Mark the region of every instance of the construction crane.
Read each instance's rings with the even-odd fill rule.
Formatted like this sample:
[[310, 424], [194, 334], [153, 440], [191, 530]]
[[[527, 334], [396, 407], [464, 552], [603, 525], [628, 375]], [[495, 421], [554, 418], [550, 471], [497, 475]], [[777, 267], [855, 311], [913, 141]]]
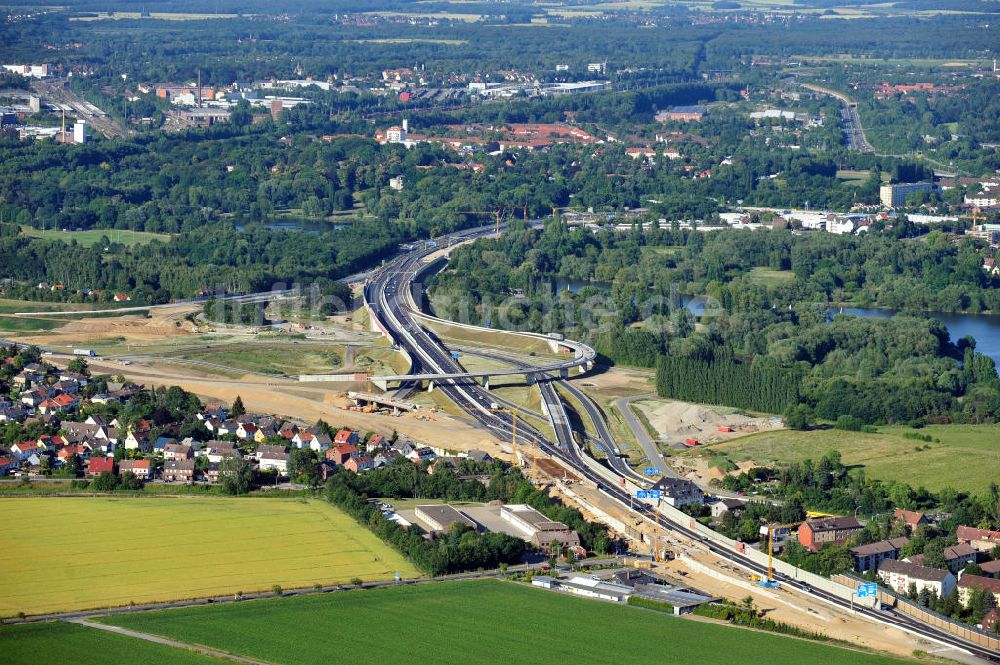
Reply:
[[766, 580], [759, 579], [755, 582], [760, 586], [770, 588], [777, 588], [780, 584], [774, 579], [773, 572], [773, 534], [776, 529], [787, 527], [799, 526], [802, 522], [792, 522], [794, 523], [776, 524], [771, 524], [767, 526], [768, 532], [768, 571]]

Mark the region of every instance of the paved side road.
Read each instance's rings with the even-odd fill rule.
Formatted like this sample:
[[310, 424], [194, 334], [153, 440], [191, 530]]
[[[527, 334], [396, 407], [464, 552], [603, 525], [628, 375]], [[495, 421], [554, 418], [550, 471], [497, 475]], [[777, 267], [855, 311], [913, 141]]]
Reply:
[[71, 619], [67, 622], [147, 641], [171, 647], [195, 652], [204, 655], [248, 665], [274, 665], [268, 662], [237, 655], [203, 646], [177, 641], [156, 635], [132, 630], [116, 626], [93, 622], [89, 620], [80, 618], [81, 619]]

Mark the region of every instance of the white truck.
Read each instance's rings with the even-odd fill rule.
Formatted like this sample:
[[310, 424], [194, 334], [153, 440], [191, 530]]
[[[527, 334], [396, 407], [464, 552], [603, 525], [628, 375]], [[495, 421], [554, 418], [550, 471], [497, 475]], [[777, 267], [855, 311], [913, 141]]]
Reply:
[[81, 356], [94, 357], [97, 355], [93, 350], [87, 349], [73, 349], [73, 355]]

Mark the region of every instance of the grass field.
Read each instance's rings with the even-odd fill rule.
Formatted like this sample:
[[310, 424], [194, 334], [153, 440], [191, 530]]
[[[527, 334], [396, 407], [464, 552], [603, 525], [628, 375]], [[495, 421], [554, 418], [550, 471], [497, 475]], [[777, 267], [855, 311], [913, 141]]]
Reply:
[[318, 374], [329, 373], [341, 367], [343, 363], [343, 348], [332, 346], [304, 346], [297, 348], [284, 346], [242, 345], [236, 348], [218, 348], [194, 350], [176, 354], [177, 357], [208, 362], [244, 370], [275, 374]]
[[[863, 468], [869, 477], [905, 482], [915, 487], [923, 486], [933, 491], [949, 487], [981, 493], [1000, 477], [1000, 425], [937, 425], [915, 430], [904, 427], [880, 427], [878, 433], [869, 434], [830, 430], [803, 432], [788, 430], [759, 433], [708, 446], [706, 450], [723, 452], [734, 461], [752, 460], [761, 463], [802, 461], [807, 458], [817, 460], [829, 450], [840, 450], [845, 464]], [[940, 439], [940, 443], [918, 441], [902, 437], [903, 432], [914, 432]], [[684, 455], [698, 455], [699, 451], [685, 451]]]
[[766, 286], [786, 284], [795, 279], [795, 275], [792, 271], [774, 270], [762, 267], [755, 267], [750, 270], [749, 279], [755, 282]]
[[702, 665], [742, 662], [849, 665], [900, 661], [777, 636], [668, 617], [658, 613], [490, 580], [482, 580], [299, 597], [111, 617], [106, 622], [286, 665], [419, 663], [445, 665], [591, 663], [698, 663]]
[[162, 234], [112, 229], [94, 229], [81, 231], [42, 230], [32, 227], [22, 226], [21, 231], [24, 235], [37, 238], [56, 240], [69, 243], [74, 240], [82, 246], [91, 246], [97, 244], [102, 237], [107, 237], [113, 242], [129, 246], [145, 244], [153, 240], [168, 241], [171, 237], [166, 234]]
[[138, 663], [156, 663], [160, 665], [221, 665], [224, 661], [183, 650], [79, 625], [66, 623], [36, 623], [0, 627], [0, 642], [3, 646], [0, 655], [0, 662], [10, 665], [127, 665]]
[[0, 316], [0, 331], [11, 332], [29, 332], [46, 331], [65, 324], [64, 321], [36, 318], [18, 317]]
[[20, 611], [30, 614], [164, 600], [266, 590], [276, 583], [287, 588], [348, 581], [356, 576], [366, 580], [391, 578], [397, 570], [406, 578], [418, 575], [414, 567], [348, 516], [322, 500], [251, 498], [87, 498], [13, 498], [0, 500], [3, 513], [31, 515], [30, 528], [8, 529], [0, 540], [0, 616], [11, 616]]

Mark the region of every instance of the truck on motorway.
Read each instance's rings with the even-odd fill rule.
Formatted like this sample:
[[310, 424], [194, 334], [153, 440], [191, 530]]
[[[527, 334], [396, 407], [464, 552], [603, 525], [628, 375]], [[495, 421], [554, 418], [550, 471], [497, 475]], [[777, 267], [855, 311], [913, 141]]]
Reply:
[[73, 349], [73, 355], [81, 356], [94, 357], [97, 355], [93, 350], [87, 349]]

